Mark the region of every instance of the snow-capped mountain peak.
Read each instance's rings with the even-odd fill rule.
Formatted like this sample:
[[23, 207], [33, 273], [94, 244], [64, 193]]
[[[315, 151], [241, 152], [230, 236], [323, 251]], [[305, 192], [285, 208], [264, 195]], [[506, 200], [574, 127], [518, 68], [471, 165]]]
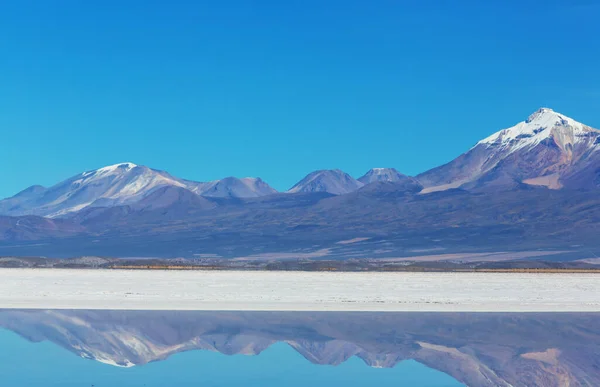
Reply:
[[203, 196], [212, 197], [242, 197], [247, 198], [264, 196], [276, 193], [278, 192], [271, 187], [260, 178], [250, 177], [240, 178], [232, 177], [228, 177], [223, 179], [200, 184], [193, 191]]
[[134, 163], [128, 162], [123, 162], [125, 163], [120, 163], [100, 168], [92, 171], [84, 172], [82, 176], [87, 176], [92, 174], [101, 175], [111, 174], [112, 173], [127, 172], [138, 166]]
[[564, 150], [573, 145], [579, 142], [584, 141], [590, 132], [600, 132], [597, 130], [582, 124], [567, 116], [547, 108], [541, 108], [530, 115], [526, 121], [523, 121], [512, 127], [501, 130], [482, 140], [476, 145], [485, 144], [506, 148], [510, 147], [512, 151], [527, 147], [531, 147], [536, 145], [549, 138], [552, 138], [558, 147]]
[[385, 176], [390, 174], [391, 173], [397, 173], [397, 171], [393, 168], [372, 168], [368, 173], [379, 176]]
[[33, 196], [22, 202], [12, 210], [18, 214], [30, 214], [54, 217], [67, 214], [89, 206], [112, 206], [132, 203], [138, 201], [159, 187], [167, 185], [181, 187], [186, 187], [185, 183], [163, 171], [154, 170], [144, 166], [138, 166], [132, 163], [121, 163], [93, 170], [87, 171], [74, 176], [45, 190], [38, 195]]
[[478, 142], [474, 147], [451, 162], [421, 174], [417, 178], [425, 187], [425, 193], [453, 188], [509, 187], [518, 184], [526, 184], [556, 189], [565, 187], [576, 188], [594, 187], [600, 184], [596, 171], [596, 166], [600, 159], [600, 130], [594, 129], [567, 116], [547, 108], [541, 108], [532, 114], [525, 120], [509, 128], [501, 130]]
[[87, 171], [74, 176], [49, 188], [37, 187], [32, 187], [10, 198], [0, 201], [0, 214], [16, 216], [27, 215], [36, 215], [50, 217], [59, 217], [75, 212], [87, 207], [110, 207], [122, 205], [128, 205], [139, 202], [153, 193], [158, 189], [165, 187], [173, 187], [182, 188], [203, 196], [234, 197], [244, 198], [262, 196], [277, 192], [259, 178], [249, 178], [239, 179], [232, 177], [208, 183], [195, 182], [177, 178], [165, 172], [134, 164], [129, 162], [125, 162]]
[[335, 169], [333, 170], [319, 170], [311, 173], [287, 191], [288, 193], [309, 192], [327, 192], [335, 195], [339, 195], [351, 192], [356, 190], [365, 185], [339, 169]]
[[364, 184], [369, 184], [375, 182], [396, 182], [408, 178], [407, 176], [400, 173], [394, 168], [372, 168], [364, 175], [357, 180]]

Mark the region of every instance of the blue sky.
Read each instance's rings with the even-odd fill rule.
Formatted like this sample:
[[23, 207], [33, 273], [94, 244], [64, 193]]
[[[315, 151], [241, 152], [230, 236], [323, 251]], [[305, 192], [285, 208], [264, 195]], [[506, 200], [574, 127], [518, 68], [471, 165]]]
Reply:
[[512, 125], [543, 105], [600, 128], [600, 2], [591, 0], [423, 1], [301, 0], [275, 1], [127, 1], [23, 0], [0, 3], [0, 166], [0, 196], [9, 196], [32, 184], [49, 185], [82, 171], [127, 160], [170, 172], [179, 177], [203, 181], [230, 176], [259, 176], [278, 189], [287, 189], [306, 174], [317, 169], [340, 168], [358, 177], [371, 167], [392, 167], [413, 175], [450, 160], [490, 133]]

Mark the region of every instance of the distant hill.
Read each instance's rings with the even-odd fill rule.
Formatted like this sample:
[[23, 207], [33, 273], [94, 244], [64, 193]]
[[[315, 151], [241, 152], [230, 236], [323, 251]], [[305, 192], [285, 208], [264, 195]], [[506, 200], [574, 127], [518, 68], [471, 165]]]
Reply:
[[288, 193], [309, 192], [325, 192], [337, 195], [345, 194], [356, 190], [365, 185], [346, 173], [338, 169], [334, 170], [323, 170], [312, 172], [286, 192]]

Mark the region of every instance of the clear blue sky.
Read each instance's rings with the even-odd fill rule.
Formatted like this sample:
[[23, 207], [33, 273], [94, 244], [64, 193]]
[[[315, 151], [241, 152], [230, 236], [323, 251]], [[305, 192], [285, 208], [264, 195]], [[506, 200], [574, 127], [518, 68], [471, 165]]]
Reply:
[[287, 189], [311, 170], [338, 168], [358, 177], [371, 167], [394, 167], [407, 174], [416, 174], [454, 158], [490, 133], [520, 121], [541, 106], [548, 106], [592, 126], [600, 127], [600, 2], [592, 0], [427, 1], [301, 0], [274, 1], [23, 0], [0, 2], [0, 180], [0, 196], [9, 196], [32, 184], [50, 185], [79, 172], [123, 161], [151, 166], [184, 178], [204, 181], [230, 176], [260, 176], [276, 188]]

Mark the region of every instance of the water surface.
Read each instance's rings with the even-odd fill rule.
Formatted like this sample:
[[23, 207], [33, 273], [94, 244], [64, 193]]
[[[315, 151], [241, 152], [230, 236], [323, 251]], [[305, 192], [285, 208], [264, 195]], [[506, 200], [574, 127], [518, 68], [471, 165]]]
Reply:
[[600, 313], [561, 313], [394, 313], [222, 312], [39, 310], [1, 310], [0, 318], [0, 373], [3, 386], [218, 386], [248, 385], [253, 386], [330, 386], [334, 385], [427, 386], [589, 385], [600, 386]]

